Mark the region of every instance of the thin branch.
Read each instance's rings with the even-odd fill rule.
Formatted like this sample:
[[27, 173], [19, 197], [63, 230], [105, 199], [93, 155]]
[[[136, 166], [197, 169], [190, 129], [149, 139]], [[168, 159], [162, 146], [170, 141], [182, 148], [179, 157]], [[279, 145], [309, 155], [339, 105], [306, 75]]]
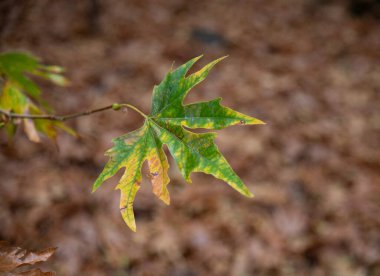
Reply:
[[20, 114], [9, 112], [5, 110], [0, 108], [0, 114], [2, 114], [8, 119], [13, 119], [20, 118], [25, 119], [40, 120], [63, 121], [76, 118], [78, 117], [87, 116], [95, 113], [100, 112], [107, 110], [112, 109], [116, 111], [124, 107], [133, 109], [135, 111], [141, 115], [145, 118], [147, 117], [145, 114], [135, 107], [129, 104], [119, 104], [115, 103], [115, 104], [110, 105], [100, 108], [72, 114], [65, 115], [45, 114]]

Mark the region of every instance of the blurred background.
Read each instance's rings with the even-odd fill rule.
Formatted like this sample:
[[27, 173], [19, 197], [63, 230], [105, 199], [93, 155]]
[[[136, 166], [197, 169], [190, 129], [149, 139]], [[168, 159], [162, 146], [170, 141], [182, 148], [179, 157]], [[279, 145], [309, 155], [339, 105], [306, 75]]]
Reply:
[[217, 65], [207, 79], [190, 93], [187, 102], [223, 97], [223, 104], [267, 122], [264, 126], [233, 127], [219, 132], [217, 143], [231, 165], [255, 195], [254, 199], [244, 198], [224, 183], [207, 175], [193, 173], [191, 186], [185, 183], [171, 158], [171, 206], [166, 206], [152, 194], [149, 179], [145, 177], [135, 202], [137, 233], [130, 232], [119, 214], [119, 191], [114, 190], [118, 175], [108, 181], [95, 193], [91, 195], [91, 186], [107, 160], [102, 154], [111, 146], [111, 139], [139, 127], [142, 118], [132, 112], [125, 113], [109, 111], [68, 122], [82, 136], [78, 139], [62, 133], [58, 139], [58, 150], [50, 140], [36, 145], [20, 133], [11, 147], [0, 135], [0, 239], [30, 249], [58, 246], [57, 253], [42, 267], [54, 270], [60, 275], [380, 275], [380, 3], [375, 0], [251, 0], [211, 0], [207, 1], [165, 0], [102, 0], [72, 1], [26, 0], [22, 1], [2, 0], [0, 4], [0, 50], [23, 50], [39, 56], [45, 63], [65, 66], [71, 87], [59, 88], [40, 82], [46, 98], [59, 114], [81, 111], [117, 102], [130, 103], [149, 113], [152, 85], [159, 83], [168, 70], [200, 54], [205, 54], [195, 69], [220, 56], [229, 55], [228, 59]]

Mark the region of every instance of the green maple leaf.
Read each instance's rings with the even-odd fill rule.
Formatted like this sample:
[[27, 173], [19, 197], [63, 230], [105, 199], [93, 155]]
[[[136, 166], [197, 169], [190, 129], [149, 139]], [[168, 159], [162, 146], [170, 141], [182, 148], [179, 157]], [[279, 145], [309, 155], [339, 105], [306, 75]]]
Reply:
[[165, 78], [159, 85], [154, 87], [151, 112], [148, 116], [143, 114], [145, 121], [143, 127], [113, 140], [115, 146], [105, 153], [110, 159], [92, 187], [94, 191], [106, 180], [114, 175], [120, 168], [125, 168], [125, 172], [116, 188], [121, 190], [120, 210], [127, 225], [135, 232], [136, 227], [133, 209], [133, 203], [141, 182], [141, 168], [144, 162], [148, 162], [154, 194], [167, 204], [171, 203], [167, 186], [169, 182], [168, 171], [169, 165], [162, 146], [166, 145], [178, 166], [181, 173], [187, 182], [191, 182], [190, 176], [191, 172], [203, 172], [211, 175], [226, 182], [233, 188], [247, 197], [253, 196], [219, 151], [214, 142], [216, 133], [195, 133], [184, 128], [222, 129], [232, 125], [247, 124], [264, 124], [259, 120], [220, 105], [221, 98], [209, 101], [183, 105], [183, 101], [190, 89], [205, 79], [214, 65], [224, 58], [217, 59], [196, 72], [187, 76], [187, 72], [200, 57], [196, 57], [175, 70], [168, 73]]

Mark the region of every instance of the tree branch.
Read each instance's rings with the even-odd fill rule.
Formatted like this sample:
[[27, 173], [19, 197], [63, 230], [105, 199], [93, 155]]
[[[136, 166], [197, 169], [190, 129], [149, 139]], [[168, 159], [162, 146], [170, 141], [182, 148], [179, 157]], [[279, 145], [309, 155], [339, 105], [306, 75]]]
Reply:
[[79, 117], [91, 115], [95, 113], [100, 112], [107, 110], [112, 109], [116, 111], [124, 107], [126, 108], [130, 108], [132, 109], [141, 115], [146, 118], [145, 114], [135, 107], [129, 104], [121, 104], [115, 103], [111, 105], [110, 105], [100, 108], [86, 111], [72, 114], [65, 115], [45, 114], [20, 114], [9, 112], [5, 110], [0, 108], [0, 114], [4, 115], [7, 119], [16, 119], [16, 118], [36, 120], [40, 120], [63, 121], [67, 121], [65, 120], [73, 119]]

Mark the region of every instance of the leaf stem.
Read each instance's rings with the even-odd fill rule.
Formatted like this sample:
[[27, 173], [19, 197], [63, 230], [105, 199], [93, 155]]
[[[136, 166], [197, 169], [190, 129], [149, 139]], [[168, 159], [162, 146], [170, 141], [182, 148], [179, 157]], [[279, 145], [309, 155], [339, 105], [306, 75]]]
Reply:
[[138, 113], [145, 118], [147, 118], [149, 117], [140, 110], [134, 106], [129, 104], [120, 104], [121, 107], [124, 107], [129, 108], [133, 110]]
[[132, 105], [128, 104], [122, 104], [114, 103], [114, 104], [99, 108], [82, 112], [71, 114], [66, 115], [44, 114], [23, 114], [13, 113], [6, 110], [0, 108], [0, 113], [8, 119], [13, 119], [20, 118], [24, 119], [41, 120], [64, 121], [84, 116], [92, 115], [92, 114], [100, 112], [107, 110], [112, 109], [116, 111], [124, 107], [132, 109], [141, 115], [145, 118], [148, 118], [144, 113]]

